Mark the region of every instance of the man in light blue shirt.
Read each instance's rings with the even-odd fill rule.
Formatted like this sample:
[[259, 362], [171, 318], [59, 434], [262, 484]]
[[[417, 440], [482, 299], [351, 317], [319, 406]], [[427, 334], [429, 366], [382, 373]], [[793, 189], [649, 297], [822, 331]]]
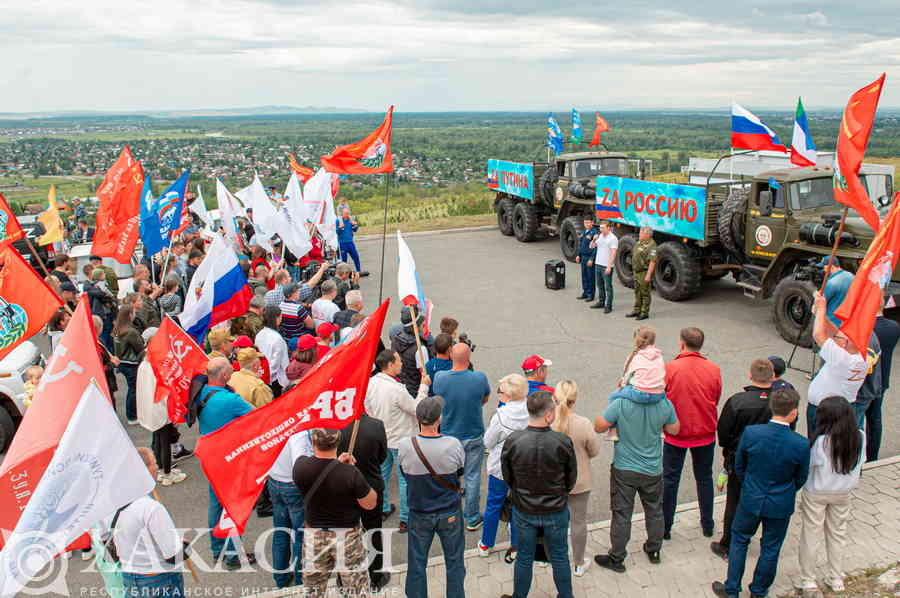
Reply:
[[835, 317], [834, 313], [844, 300], [848, 292], [854, 277], [850, 272], [843, 270], [837, 257], [835, 256], [829, 261], [829, 257], [823, 257], [818, 264], [819, 268], [823, 268], [827, 281], [825, 287], [824, 294], [826, 301], [826, 314], [829, 320], [837, 327], [841, 327], [842, 321]]

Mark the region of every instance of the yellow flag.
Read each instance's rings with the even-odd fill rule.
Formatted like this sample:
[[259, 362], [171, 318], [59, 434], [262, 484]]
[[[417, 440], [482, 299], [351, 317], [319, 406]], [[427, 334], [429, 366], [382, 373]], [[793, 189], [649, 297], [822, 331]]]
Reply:
[[48, 195], [48, 199], [49, 207], [38, 216], [38, 220], [42, 223], [45, 229], [45, 234], [38, 239], [38, 244], [42, 246], [63, 240], [63, 227], [56, 202], [56, 189], [55, 185], [51, 185]]

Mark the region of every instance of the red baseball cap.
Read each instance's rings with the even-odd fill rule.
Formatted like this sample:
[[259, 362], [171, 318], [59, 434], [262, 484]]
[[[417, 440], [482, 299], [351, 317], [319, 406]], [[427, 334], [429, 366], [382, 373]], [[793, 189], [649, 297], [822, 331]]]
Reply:
[[245, 335], [239, 335], [233, 340], [232, 344], [234, 348], [245, 348], [252, 347], [254, 343], [250, 337]]
[[307, 334], [300, 337], [297, 344], [297, 349], [303, 351], [310, 350], [316, 346], [317, 342], [316, 338], [313, 335]]
[[340, 330], [339, 327], [330, 322], [324, 322], [319, 324], [316, 330], [317, 334], [320, 338], [330, 335]]
[[526, 372], [534, 371], [544, 366], [551, 366], [552, 362], [536, 354], [526, 357], [522, 364], [522, 370]]

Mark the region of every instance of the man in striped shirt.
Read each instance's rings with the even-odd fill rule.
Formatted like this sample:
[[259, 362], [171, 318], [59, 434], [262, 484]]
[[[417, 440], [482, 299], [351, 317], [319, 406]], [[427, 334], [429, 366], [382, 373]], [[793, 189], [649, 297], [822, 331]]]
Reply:
[[279, 329], [280, 335], [291, 345], [291, 341], [306, 333], [314, 333], [314, 323], [309, 311], [300, 301], [301, 289], [297, 284], [291, 284], [284, 289], [285, 299], [279, 306], [282, 317]]

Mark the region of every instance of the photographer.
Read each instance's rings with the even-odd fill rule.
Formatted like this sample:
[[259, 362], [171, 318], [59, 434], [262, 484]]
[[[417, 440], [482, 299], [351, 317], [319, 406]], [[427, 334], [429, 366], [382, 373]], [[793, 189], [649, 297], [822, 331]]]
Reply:
[[353, 271], [353, 268], [348, 264], [344, 262], [339, 262], [335, 268], [335, 281], [337, 285], [337, 295], [334, 300], [335, 304], [342, 310], [347, 309], [346, 296], [349, 291], [359, 289], [359, 274]]

